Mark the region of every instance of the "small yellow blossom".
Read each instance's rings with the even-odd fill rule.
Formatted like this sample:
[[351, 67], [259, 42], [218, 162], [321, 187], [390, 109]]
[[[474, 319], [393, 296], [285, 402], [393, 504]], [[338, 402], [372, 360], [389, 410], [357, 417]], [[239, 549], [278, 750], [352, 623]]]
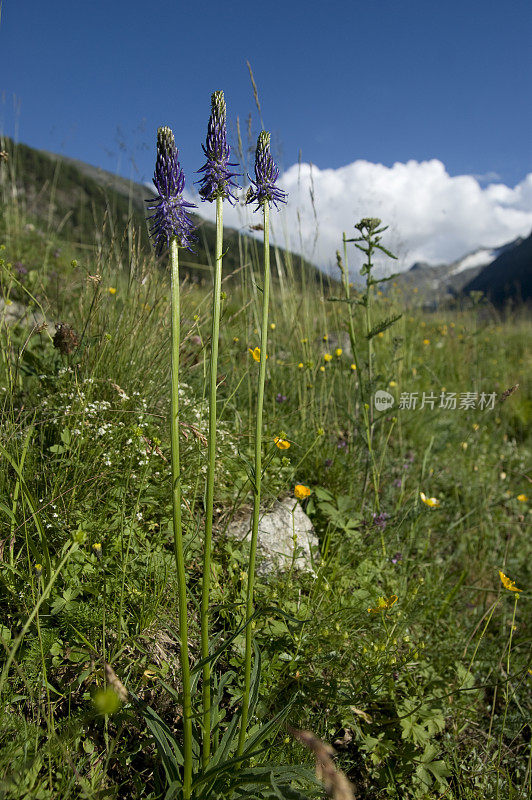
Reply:
[[302, 500], [309, 496], [310, 496], [311, 492], [310, 488], [304, 485], [298, 484], [294, 488], [294, 494], [297, 499]]
[[304, 367], [304, 366], [303, 362], [299, 362], [298, 365], [298, 369], [303, 369]]
[[317, 428], [317, 435], [319, 436], [323, 436], [325, 432], [323, 428], [322, 427], [318, 427], [320, 428]]
[[356, 364], [352, 363], [350, 366], [350, 368], [352, 371], [356, 371], [357, 369], [357, 368]]
[[417, 375], [417, 370], [414, 366], [412, 369], [412, 375], [415, 376]]
[[234, 343], [238, 343], [239, 341], [239, 337], [233, 337], [233, 341]]
[[114, 295], [116, 294], [117, 290], [117, 289], [113, 287], [109, 287], [108, 290], [109, 294]]
[[505, 588], [510, 591], [514, 592], [518, 592], [523, 591], [517, 587], [516, 588], [515, 582], [508, 578], [503, 572], [499, 570], [499, 576], [502, 583]]
[[423, 344], [425, 345], [429, 345], [430, 344], [430, 340], [427, 338], [423, 340]]
[[389, 387], [396, 387], [398, 385], [396, 381], [393, 380], [389, 382]]
[[324, 359], [326, 362], [330, 362], [332, 359], [332, 355], [328, 353], [324, 354]]
[[396, 603], [398, 599], [398, 595], [392, 595], [387, 598], [382, 597], [378, 597], [376, 607], [370, 607], [367, 609], [369, 613], [377, 613], [382, 612], [392, 607]]
[[100, 542], [96, 542], [92, 545], [92, 549], [98, 560], [101, 560], [102, 556], [102, 546]]
[[414, 293], [418, 293], [418, 288], [416, 287], [414, 287], [413, 290]]
[[319, 368], [321, 372], [325, 372], [325, 368], [322, 364], [322, 366], [319, 367], [321, 368]]
[[[258, 346], [253, 349], [249, 348], [248, 349], [248, 350], [256, 362], [260, 362], [261, 360], [261, 351], [259, 347]], [[266, 360], [268, 357], [268, 355], [266, 355]]]
[[270, 322], [270, 328], [272, 331], [276, 329], [276, 323], [272, 322], [271, 324]]
[[467, 450], [468, 446], [468, 443], [464, 441], [465, 442], [461, 442], [461, 446], [464, 451]]
[[343, 352], [342, 348], [337, 348], [335, 351], [335, 355], [338, 357], [340, 357], [341, 356]]
[[290, 442], [287, 440], [276, 436], [275, 438], [274, 436], [274, 441], [277, 447], [282, 450], [288, 449], [290, 446]]
[[302, 344], [306, 344], [308, 342], [308, 338], [302, 338], [301, 341]]
[[324, 334], [322, 338], [322, 339], [325, 343], [328, 339], [328, 334]]
[[521, 502], [527, 502], [528, 498], [526, 494], [522, 493], [517, 496], [517, 500]]
[[474, 423], [473, 426], [473, 430], [475, 431], [479, 430], [479, 426], [480, 427], [478, 423]]
[[379, 338], [383, 338], [384, 336], [384, 332], [380, 331], [382, 332], [379, 332], [378, 336]]
[[423, 503], [427, 505], [432, 508], [438, 507], [440, 505], [440, 501], [436, 498], [435, 497], [427, 498], [425, 494], [422, 492], [420, 492], [420, 497]]

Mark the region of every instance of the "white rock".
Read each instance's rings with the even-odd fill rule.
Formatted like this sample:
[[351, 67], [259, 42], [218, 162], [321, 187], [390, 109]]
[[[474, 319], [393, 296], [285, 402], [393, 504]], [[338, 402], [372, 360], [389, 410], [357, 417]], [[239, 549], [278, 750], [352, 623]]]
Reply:
[[[276, 501], [270, 510], [263, 512], [259, 520], [257, 551], [257, 574], [267, 575], [273, 572], [290, 569], [293, 562], [293, 568], [307, 572], [313, 572], [312, 560], [317, 561], [319, 557], [319, 541], [313, 530], [312, 523], [296, 499], [289, 497], [281, 501]], [[247, 514], [243, 519], [232, 522], [228, 527], [227, 535], [240, 540], [251, 541], [252, 514]], [[296, 552], [294, 561], [294, 547]]]

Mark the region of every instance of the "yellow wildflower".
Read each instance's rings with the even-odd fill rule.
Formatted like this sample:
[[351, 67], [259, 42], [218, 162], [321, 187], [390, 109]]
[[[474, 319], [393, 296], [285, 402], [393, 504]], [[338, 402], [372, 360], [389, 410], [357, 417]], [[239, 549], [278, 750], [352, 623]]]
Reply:
[[109, 287], [108, 292], [112, 295], [116, 294], [117, 290], [117, 289], [113, 287]]
[[389, 383], [389, 387], [393, 387], [392, 388], [397, 386], [397, 382], [393, 380], [392, 379]]
[[352, 363], [350, 366], [350, 368], [352, 371], [356, 371], [357, 367], [356, 364]]
[[239, 337], [235, 337], [237, 336], [233, 337], [233, 341], [234, 343], [238, 343], [239, 341]]
[[515, 586], [515, 582], [508, 578], [503, 572], [499, 570], [499, 576], [502, 583], [505, 588], [510, 591], [515, 592], [521, 592], [522, 590]]
[[324, 334], [322, 338], [322, 339], [324, 342], [328, 340], [328, 334]]
[[298, 368], [303, 370], [304, 366], [303, 362], [299, 362], [298, 364]]
[[[248, 348], [248, 350], [256, 362], [260, 362], [261, 360], [261, 351], [259, 347], [255, 347], [254, 349]], [[266, 355], [266, 360], [268, 357], [268, 355]]]
[[309, 496], [310, 496], [311, 492], [310, 488], [304, 485], [298, 484], [294, 488], [294, 494], [297, 499], [302, 500]]
[[474, 423], [473, 426], [473, 430], [475, 431], [479, 430], [479, 426], [480, 427], [478, 423]]
[[332, 359], [332, 355], [328, 353], [324, 354], [324, 359], [326, 362], [330, 362]]
[[308, 338], [302, 338], [301, 341], [302, 344], [304, 344], [308, 342]]
[[319, 367], [321, 368], [319, 368], [321, 372], [325, 372], [325, 368], [322, 364], [322, 366]]
[[528, 498], [526, 494], [522, 493], [517, 496], [517, 500], [521, 502], [527, 502]]
[[341, 356], [343, 352], [342, 348], [337, 348], [335, 351], [335, 355], [338, 357], [340, 357]]
[[468, 443], [464, 441], [465, 442], [461, 442], [461, 446], [463, 450], [467, 450], [468, 446]]
[[276, 323], [272, 322], [271, 324], [270, 322], [270, 328], [272, 331], [276, 329]]
[[392, 595], [387, 598], [382, 597], [378, 597], [376, 607], [368, 607], [368, 613], [378, 613], [387, 610], [393, 606], [398, 599], [398, 595]]
[[423, 340], [423, 344], [425, 345], [429, 345], [430, 344], [430, 340], [427, 338]]
[[436, 498], [435, 497], [427, 498], [425, 494], [422, 492], [420, 492], [420, 497], [423, 502], [427, 505], [432, 508], [438, 507], [440, 505], [440, 501]]
[[277, 447], [282, 450], [288, 449], [290, 446], [290, 442], [287, 440], [276, 436], [275, 438], [274, 436], [274, 441]]

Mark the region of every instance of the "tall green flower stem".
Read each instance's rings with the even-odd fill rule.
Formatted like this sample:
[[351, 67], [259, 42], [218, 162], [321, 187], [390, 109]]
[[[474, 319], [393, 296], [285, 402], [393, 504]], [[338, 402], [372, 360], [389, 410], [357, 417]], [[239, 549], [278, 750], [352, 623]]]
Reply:
[[[344, 259], [347, 255], [346, 248], [346, 242], [353, 242], [356, 248], [362, 251], [366, 255], [366, 260], [359, 273], [366, 278], [366, 290], [359, 303], [365, 307], [365, 321], [367, 348], [367, 366], [368, 372], [366, 401], [361, 388], [362, 411], [369, 455], [371, 464], [376, 512], [380, 511], [379, 494], [379, 474], [373, 440], [375, 424], [372, 397], [374, 386], [373, 363], [374, 359], [373, 344], [373, 338], [386, 330], [399, 319], [401, 315], [390, 317], [373, 326], [372, 315], [372, 301], [373, 287], [379, 284], [392, 279], [394, 275], [384, 278], [377, 279], [373, 276], [372, 271], [374, 266], [372, 258], [377, 249], [390, 258], [397, 259], [394, 255], [380, 243], [382, 238], [380, 234], [386, 230], [388, 226], [381, 227], [381, 220], [377, 218], [365, 218], [355, 225], [361, 236], [348, 240], [343, 234], [344, 254]], [[346, 268], [341, 266], [341, 259], [336, 255], [342, 273], [344, 288], [350, 311], [349, 298], [348, 292], [349, 288]], [[367, 470], [362, 502], [363, 504], [367, 484]], [[359, 384], [362, 388], [362, 377], [359, 373]], [[352, 347], [354, 342], [354, 330], [352, 340]], [[383, 542], [383, 554], [385, 550]]]
[[242, 754], [245, 741], [248, 719], [251, 676], [252, 634], [251, 618], [254, 610], [253, 602], [256, 554], [260, 511], [262, 464], [262, 423], [266, 369], [270, 280], [269, 214], [269, 202], [263, 202], [264, 251], [264, 273], [260, 357], [259, 368], [255, 434], [254, 497], [252, 528], [248, 574], [246, 609], [246, 637], [244, 667], [244, 689], [242, 703], [241, 727], [239, 732], [238, 755]]
[[[210, 588], [214, 489], [216, 447], [217, 403], [217, 374], [221, 297], [223, 234], [223, 196], [216, 196], [216, 237], [215, 272], [213, 292], [211, 349], [210, 369], [208, 455], [205, 508], [206, 512], [204, 547], [203, 576], [201, 610], [201, 651], [202, 659], [209, 659], [209, 592]], [[211, 669], [210, 661], [203, 665], [203, 737], [202, 760], [205, 768], [210, 757], [211, 733], [211, 689], [210, 685]]]
[[181, 508], [181, 486], [179, 436], [179, 399], [178, 394], [179, 380], [180, 316], [180, 297], [178, 251], [177, 237], [173, 236], [170, 243], [171, 281], [171, 461], [174, 544], [178, 583], [178, 609], [180, 640], [180, 650], [183, 692], [184, 763], [183, 788], [183, 800], [189, 800], [191, 793], [192, 757], [191, 684], [188, 645], [188, 629], [186, 583]]

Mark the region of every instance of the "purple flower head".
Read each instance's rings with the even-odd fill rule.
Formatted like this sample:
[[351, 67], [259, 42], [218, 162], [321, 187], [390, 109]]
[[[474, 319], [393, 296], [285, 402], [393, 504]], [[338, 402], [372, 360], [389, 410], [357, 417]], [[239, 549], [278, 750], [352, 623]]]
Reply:
[[288, 397], [282, 394], [283, 393], [278, 393], [276, 397], [276, 402], [280, 404], [286, 402], [287, 398]]
[[217, 90], [211, 95], [211, 113], [208, 126], [206, 145], [201, 145], [208, 162], [198, 171], [206, 173], [199, 182], [201, 186], [199, 193], [204, 201], [213, 201], [218, 197], [227, 198], [232, 205], [237, 199], [231, 190], [240, 188], [231, 179], [239, 174], [233, 173], [227, 168], [237, 165], [229, 162], [230, 152], [230, 147], [227, 142], [226, 133], [226, 106], [223, 91]]
[[193, 232], [194, 228], [187, 209], [197, 207], [183, 200], [182, 195], [185, 182], [184, 174], [178, 160], [178, 154], [173, 133], [169, 127], [160, 127], [157, 133], [157, 157], [153, 182], [158, 193], [157, 199], [145, 201], [154, 203], [147, 208], [156, 212], [147, 218], [154, 221], [150, 227], [150, 235], [153, 239], [158, 256], [169, 246], [172, 238], [177, 237], [178, 245], [190, 249], [194, 237]]
[[373, 513], [373, 524], [379, 528], [383, 530], [386, 528], [387, 520], [389, 517], [388, 513], [382, 512], [378, 514]]
[[400, 552], [396, 552], [392, 558], [391, 557], [391, 561], [393, 564], [397, 564], [400, 561], [402, 560], [402, 555]]
[[278, 209], [277, 203], [280, 202], [286, 203], [286, 193], [275, 185], [279, 175], [279, 171], [274, 162], [270, 152], [270, 132], [261, 131], [258, 138], [255, 156], [255, 180], [249, 179], [255, 188], [250, 187], [247, 194], [246, 200], [246, 204], [257, 202], [256, 211], [267, 202], [272, 203]]

